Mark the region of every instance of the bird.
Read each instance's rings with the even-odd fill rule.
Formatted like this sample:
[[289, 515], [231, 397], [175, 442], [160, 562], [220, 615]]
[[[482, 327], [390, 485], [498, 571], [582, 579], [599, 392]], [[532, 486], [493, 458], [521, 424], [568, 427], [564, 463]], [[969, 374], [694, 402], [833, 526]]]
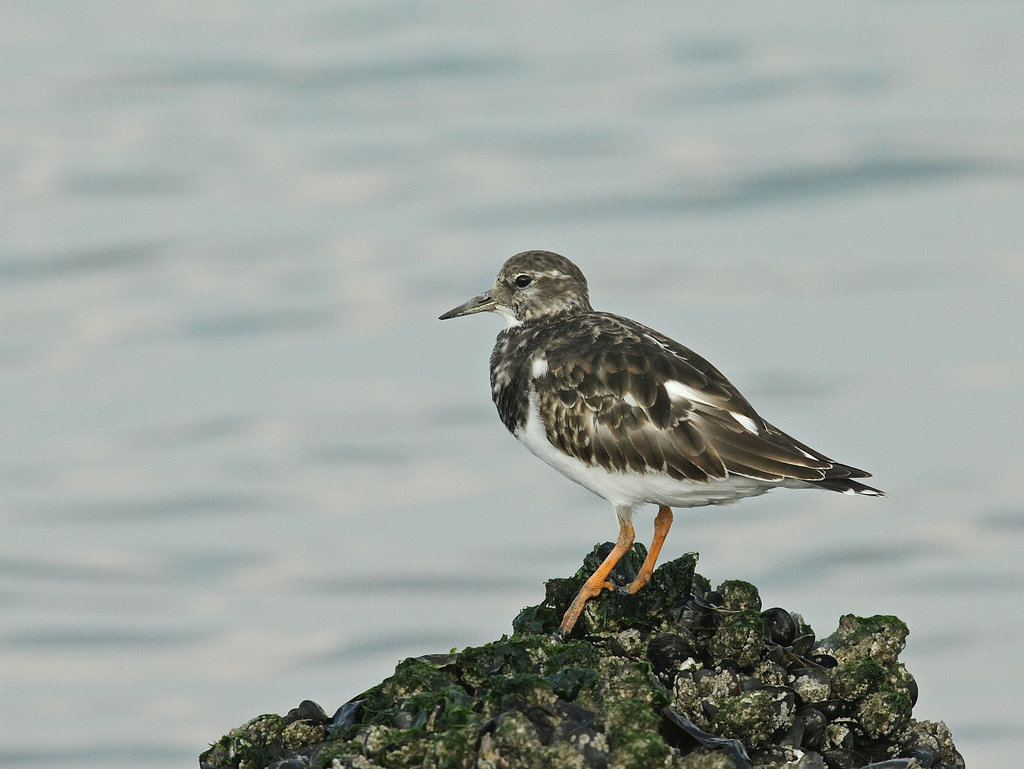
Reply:
[[[672, 509], [729, 503], [779, 488], [816, 488], [856, 495], [884, 496], [884, 492], [855, 480], [871, 473], [836, 461], [798, 441], [762, 418], [733, 384], [711, 363], [667, 336], [632, 319], [592, 309], [586, 277], [570, 259], [550, 251], [532, 250], [513, 255], [503, 264], [491, 288], [438, 317], [444, 320], [490, 311], [505, 320], [490, 357], [491, 395], [501, 420], [510, 433], [555, 470], [611, 503], [620, 529], [614, 547], [583, 585], [566, 611], [555, 636], [569, 637], [587, 601], [607, 589], [634, 595], [649, 581], [674, 517]], [[652, 544], [634, 581], [621, 588], [609, 581], [609, 573], [634, 543], [633, 513], [649, 503], [657, 506]]]

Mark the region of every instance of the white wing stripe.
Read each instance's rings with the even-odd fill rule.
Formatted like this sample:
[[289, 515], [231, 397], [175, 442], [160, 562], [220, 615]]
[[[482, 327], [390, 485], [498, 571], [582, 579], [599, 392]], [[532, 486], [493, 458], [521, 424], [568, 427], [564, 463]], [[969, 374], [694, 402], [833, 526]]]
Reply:
[[663, 385], [670, 398], [675, 400], [684, 399], [693, 402], [699, 403], [717, 408], [717, 405], [706, 399], [701, 392], [690, 387], [676, 380], [667, 380]]

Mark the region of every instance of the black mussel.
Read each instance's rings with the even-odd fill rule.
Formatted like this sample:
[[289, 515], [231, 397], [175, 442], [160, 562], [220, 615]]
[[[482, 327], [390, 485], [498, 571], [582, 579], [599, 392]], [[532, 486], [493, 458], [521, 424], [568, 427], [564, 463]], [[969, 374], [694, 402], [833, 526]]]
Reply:
[[803, 741], [805, 730], [805, 724], [800, 718], [794, 718], [793, 723], [781, 738], [778, 739], [778, 744], [784, 746], [795, 747], [799, 747]]
[[696, 572], [693, 577], [691, 589], [691, 594], [697, 596], [702, 596], [711, 590], [710, 582], [702, 575]]
[[819, 668], [795, 668], [788, 671], [793, 677], [791, 686], [804, 702], [809, 704], [828, 700], [831, 690], [829, 675], [826, 670]]
[[843, 748], [837, 748], [824, 751], [822, 756], [828, 769], [861, 769], [864, 765], [864, 760], [862, 756], [851, 750]]
[[754, 768], [763, 767], [785, 767], [792, 769], [795, 765], [793, 761], [795, 752], [790, 748], [776, 744], [758, 748], [754, 754], [757, 762]]
[[573, 703], [565, 702], [559, 702], [557, 708], [557, 712], [562, 724], [572, 726], [576, 729], [589, 728], [594, 722], [596, 715], [594, 711], [588, 709]]
[[688, 628], [697, 628], [712, 627], [721, 623], [721, 618], [716, 610], [722, 605], [723, 601], [721, 594], [711, 590], [708, 581], [699, 574], [694, 576], [691, 594], [685, 601], [683, 610], [679, 620], [682, 626]]
[[560, 717], [549, 708], [538, 706], [525, 708], [524, 714], [533, 726], [542, 743], [548, 744], [556, 727], [561, 721]]
[[720, 752], [726, 755], [737, 769], [754, 769], [743, 743], [736, 739], [721, 737], [702, 730], [691, 721], [680, 714], [670, 707], [662, 708], [662, 714], [670, 730], [667, 735], [675, 747], [680, 747], [684, 744], [698, 744], [709, 750]]
[[[854, 748], [863, 754], [867, 763], [880, 762], [891, 760], [894, 746], [890, 739], [884, 738], [873, 740], [864, 736], [856, 735]], [[904, 757], [900, 756], [898, 757], [910, 761]]]
[[685, 635], [674, 633], [665, 633], [653, 638], [648, 646], [647, 657], [650, 662], [655, 673], [661, 676], [674, 674], [687, 659], [697, 657], [696, 644], [691, 635], [688, 639]]
[[765, 628], [766, 638], [772, 642], [784, 647], [791, 646], [796, 636], [797, 626], [791, 614], [783, 608], [773, 607], [761, 612], [761, 618]]
[[742, 692], [749, 692], [765, 688], [764, 684], [758, 677], [741, 674], [738, 677], [739, 690]]
[[364, 708], [365, 699], [354, 699], [338, 708], [331, 720], [326, 726], [330, 729], [339, 729], [357, 723], [362, 716]]
[[950, 764], [937, 762], [932, 765], [932, 769], [965, 769], [966, 764], [962, 756], [958, 751], [954, 749], [955, 756], [954, 757], [954, 762]]
[[766, 685], [787, 685], [788, 679], [788, 674], [786, 670], [782, 665], [767, 659], [756, 669], [756, 674], [761, 681]]
[[822, 667], [828, 669], [834, 668], [838, 666], [838, 660], [832, 655], [824, 653], [810, 655], [807, 659]]
[[919, 693], [918, 686], [916, 680], [911, 677], [907, 683], [907, 688], [911, 703], [911, 707], [916, 706]]
[[923, 769], [931, 769], [935, 763], [937, 757], [934, 751], [929, 747], [922, 745], [915, 745], [903, 751], [902, 757], [915, 759]]
[[714, 677], [718, 675], [716, 671], [709, 668], [702, 668], [693, 672], [693, 680], [699, 684], [703, 680], [710, 677]]
[[855, 704], [847, 700], [837, 699], [830, 699], [818, 703], [814, 706], [821, 711], [826, 717], [830, 721], [849, 715], [855, 711]]
[[293, 712], [296, 716], [296, 720], [305, 720], [312, 721], [318, 724], [327, 723], [328, 717], [323, 708], [316, 702], [309, 700], [303, 700], [297, 708], [289, 712], [288, 717], [290, 718]]
[[[851, 749], [855, 746], [861, 748], [865, 747], [868, 739], [863, 726], [858, 721], [851, 717], [838, 717], [830, 719], [830, 722], [833, 726], [845, 728], [846, 733], [837, 747]], [[820, 708], [824, 703], [817, 703], [815, 706]]]
[[795, 708], [796, 696], [793, 690], [787, 687], [763, 686], [760, 690], [768, 693], [773, 697], [772, 704], [773, 709], [780, 719], [788, 714], [793, 712]]
[[290, 757], [280, 759], [268, 765], [268, 769], [308, 769], [310, 765], [309, 759], [304, 757]]
[[817, 639], [813, 633], [809, 633], [795, 638], [791, 644], [792, 652], [797, 655], [802, 656], [806, 656], [814, 647]]
[[827, 769], [822, 757], [819, 753], [811, 751], [804, 754], [795, 765], [795, 769]]
[[398, 729], [403, 730], [407, 730], [414, 727], [417, 717], [416, 713], [408, 711], [400, 711], [392, 717], [392, 725]]
[[811, 750], [818, 750], [821, 746], [825, 728], [828, 722], [826, 717], [819, 709], [808, 707], [804, 707], [797, 711], [796, 719], [803, 724], [803, 736], [801, 746]]
[[780, 666], [785, 666], [786, 662], [787, 662], [786, 651], [783, 647], [777, 644], [773, 644], [769, 646], [764, 658]]
[[863, 767], [863, 769], [917, 769], [917, 765], [909, 758], [899, 758], [886, 760], [869, 764]]
[[679, 617], [678, 624], [684, 628], [701, 628], [711, 626], [714, 622], [711, 611], [701, 607], [694, 602], [698, 599], [691, 596], [684, 604], [683, 609]]

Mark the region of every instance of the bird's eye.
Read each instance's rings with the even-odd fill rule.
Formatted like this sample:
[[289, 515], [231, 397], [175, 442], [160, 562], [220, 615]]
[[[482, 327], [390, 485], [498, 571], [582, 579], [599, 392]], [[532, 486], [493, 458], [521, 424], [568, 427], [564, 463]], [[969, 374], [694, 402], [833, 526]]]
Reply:
[[515, 285], [520, 288], [524, 288], [528, 286], [532, 283], [532, 277], [528, 275], [522, 274], [517, 276], [514, 280]]

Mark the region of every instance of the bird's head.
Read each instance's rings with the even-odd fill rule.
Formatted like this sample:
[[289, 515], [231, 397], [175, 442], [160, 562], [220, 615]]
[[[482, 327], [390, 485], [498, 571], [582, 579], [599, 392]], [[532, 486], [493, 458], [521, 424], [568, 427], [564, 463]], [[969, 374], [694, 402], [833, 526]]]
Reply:
[[443, 320], [485, 311], [497, 312], [505, 319], [508, 327], [518, 326], [543, 318], [566, 313], [579, 313], [592, 311], [589, 301], [587, 282], [579, 268], [566, 258], [553, 252], [533, 250], [520, 253], [508, 259], [500, 270], [493, 286], [489, 290], [439, 316]]

